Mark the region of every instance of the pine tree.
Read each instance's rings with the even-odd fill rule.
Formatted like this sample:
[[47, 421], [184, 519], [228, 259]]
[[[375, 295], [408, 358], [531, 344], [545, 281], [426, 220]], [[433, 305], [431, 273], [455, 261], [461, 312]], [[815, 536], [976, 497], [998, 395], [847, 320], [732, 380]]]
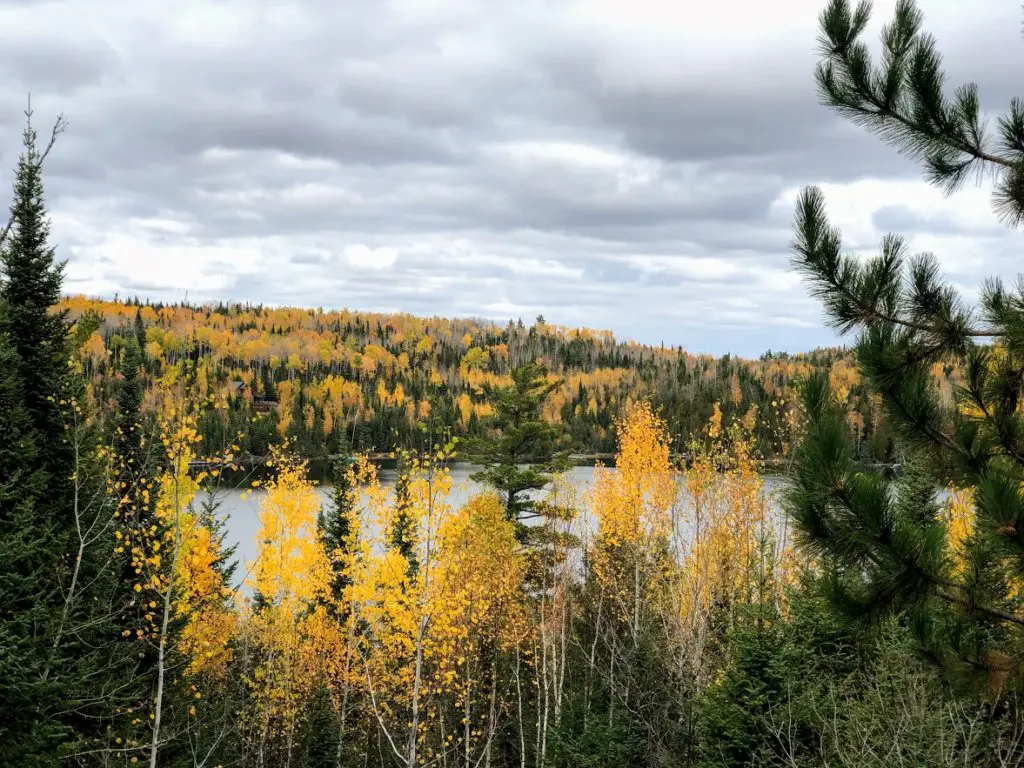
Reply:
[[395, 512], [389, 537], [389, 544], [395, 549], [409, 562], [409, 577], [415, 576], [419, 566], [416, 554], [415, 523], [411, 512], [410, 483], [411, 461], [408, 451], [402, 451], [399, 458], [394, 492], [395, 496]]
[[146, 331], [144, 322], [141, 313], [141, 307], [136, 312], [134, 322], [134, 329], [135, 341], [139, 349], [140, 356], [144, 359], [146, 342]]
[[[794, 264], [824, 304], [829, 323], [842, 334], [857, 331], [856, 358], [870, 387], [881, 395], [888, 418], [915, 462], [899, 481], [856, 467], [846, 422], [822, 372], [810, 377], [802, 397], [808, 420], [806, 437], [796, 454], [793, 485], [786, 500], [805, 547], [818, 556], [828, 576], [832, 605], [848, 616], [873, 617], [884, 612], [905, 612], [914, 624], [921, 649], [950, 668], [986, 671], [989, 684], [997, 687], [1024, 679], [1024, 612], [1019, 587], [1024, 577], [1024, 416], [1018, 408], [1024, 376], [1024, 284], [1008, 290], [997, 278], [984, 283], [979, 308], [970, 308], [951, 286], [943, 284], [935, 258], [927, 254], [909, 257], [903, 238], [889, 234], [881, 241], [881, 254], [865, 262], [843, 254], [840, 232], [827, 221], [822, 193], [813, 186], [803, 191], [797, 203]], [[951, 193], [974, 171], [996, 170], [995, 211], [1008, 225], [1024, 224], [1024, 101], [1016, 100], [997, 122], [998, 137], [990, 143], [981, 124], [976, 84], [961, 86], [949, 98], [942, 90], [946, 78], [933, 38], [922, 32], [922, 17], [914, 2], [900, 0], [891, 23], [882, 30], [882, 62], [874, 64], [860, 36], [869, 21], [869, 4], [832, 0], [820, 17], [822, 62], [815, 73], [822, 101], [924, 164], [927, 179]], [[937, 488], [948, 481], [975, 489], [975, 523], [960, 552], [935, 497]], [[933, 363], [959, 363], [965, 379], [953, 402], [944, 402], [929, 373]]]
[[528, 493], [544, 489], [554, 473], [565, 471], [569, 466], [567, 453], [558, 449], [559, 427], [544, 420], [540, 410], [547, 397], [561, 385], [561, 381], [547, 382], [548, 369], [540, 363], [530, 363], [512, 370], [513, 384], [507, 387], [489, 387], [484, 390], [494, 414], [489, 423], [500, 431], [500, 436], [492, 440], [470, 440], [464, 453], [468, 459], [484, 467], [471, 478], [497, 490], [505, 506], [508, 518], [520, 524], [520, 535], [526, 535], [522, 527], [527, 521], [543, 516], [543, 511]]
[[131, 658], [117, 642], [115, 569], [110, 568], [113, 505], [104, 492], [96, 429], [88, 413], [84, 382], [71, 363], [72, 350], [65, 314], [53, 310], [60, 297], [63, 265], [55, 260], [43, 197], [42, 164], [65, 123], [59, 118], [48, 146], [39, 151], [29, 109], [23, 137], [24, 149], [17, 165], [9, 223], [0, 233], [0, 303], [3, 307], [1, 336], [4, 377], [0, 421], [12, 429], [12, 439], [4, 432], [4, 451], [17, 450], [0, 461], [21, 464], [14, 473], [17, 494], [0, 493], [0, 605], [0, 661], [5, 713], [16, 709], [18, 714], [3, 726], [0, 750], [1, 763], [16, 765], [51, 765], [61, 756], [97, 739], [116, 704], [124, 700], [119, 685]]
[[331, 563], [333, 574], [330, 592], [332, 605], [341, 604], [345, 590], [353, 583], [348, 570], [347, 556], [352, 555], [357, 544], [353, 516], [358, 512], [355, 508], [356, 494], [359, 490], [354, 487], [351, 470], [352, 458], [346, 455], [335, 460], [332, 466], [332, 480], [331, 503], [328, 509], [321, 511], [318, 521], [318, 531], [325, 550]]
[[18, 365], [20, 361], [7, 329], [7, 318], [4, 303], [0, 299], [0, 435], [0, 533], [0, 701], [4, 702], [5, 715], [0, 722], [0, 763], [7, 765], [41, 764], [40, 757], [49, 753], [67, 736], [61, 723], [46, 720], [45, 708], [59, 693], [57, 681], [40, 684], [47, 662], [46, 653], [37, 636], [50, 618], [50, 606], [35, 597], [45, 592], [51, 564], [48, 530], [41, 525], [36, 510], [37, 500], [42, 497], [46, 478], [39, 466], [39, 451], [31, 425], [31, 418], [24, 402]]

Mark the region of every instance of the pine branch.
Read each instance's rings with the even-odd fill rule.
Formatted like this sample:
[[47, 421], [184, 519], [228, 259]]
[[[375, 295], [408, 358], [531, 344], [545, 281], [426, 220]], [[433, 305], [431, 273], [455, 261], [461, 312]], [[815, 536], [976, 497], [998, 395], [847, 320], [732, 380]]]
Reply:
[[942, 90], [947, 79], [933, 36], [921, 32], [923, 17], [914, 0], [898, 0], [892, 22], [882, 30], [882, 54], [878, 63], [873, 62], [867, 46], [859, 40], [870, 18], [871, 4], [864, 0], [851, 12], [849, 0], [832, 0], [820, 17], [819, 51], [823, 59], [814, 73], [821, 102], [885, 140], [903, 155], [924, 165], [927, 179], [949, 194], [961, 187], [973, 170], [982, 175], [981, 163], [993, 166], [997, 175], [993, 207], [1000, 219], [1012, 227], [1024, 224], [1024, 106], [1019, 99], [1012, 100], [1008, 114], [998, 119], [999, 137], [996, 150], [988, 148], [981, 118], [977, 84], [971, 83], [956, 88], [948, 99]]
[[[1018, 167], [1017, 161], [986, 151], [980, 122], [976, 85], [970, 84], [957, 89], [950, 104], [940, 91], [947, 77], [941, 69], [941, 55], [936, 51], [934, 38], [921, 32], [923, 17], [913, 0], [899, 0], [894, 13], [893, 22], [882, 30], [883, 53], [881, 64], [876, 66], [872, 61], [865, 45], [858, 40], [870, 17], [870, 3], [862, 1], [851, 15], [848, 0], [833, 0], [820, 17], [819, 51], [826, 60], [815, 71], [821, 100], [898, 147], [905, 154], [925, 161], [938, 176], [952, 176], [950, 188], [958, 186], [969, 163], [976, 159], [1008, 169]], [[958, 162], [951, 159], [950, 151], [969, 155], [970, 159]]]
[[1017, 615], [988, 605], [976, 603], [959, 596], [939, 586], [935, 591], [935, 594], [950, 603], [956, 605], [978, 611], [992, 617], [1024, 627], [1024, 616]]
[[[816, 185], [803, 189], [798, 197], [794, 228], [797, 234], [791, 246], [796, 254], [792, 263], [812, 284], [811, 294], [822, 300], [830, 317], [829, 323], [843, 334], [857, 327], [882, 322], [939, 338], [948, 338], [953, 334], [974, 338], [997, 338], [1004, 335], [1000, 329], [992, 328], [955, 327], [965, 324], [968, 318], [950, 318], [950, 323], [944, 326], [904, 317], [892, 310], [901, 305], [913, 305], [912, 301], [897, 295], [904, 257], [902, 239], [889, 235], [883, 240], [881, 256], [865, 269], [853, 257], [841, 255], [841, 236], [838, 229], [830, 224], [827, 218], [823, 193]], [[885, 307], [882, 299], [888, 299], [892, 307]]]

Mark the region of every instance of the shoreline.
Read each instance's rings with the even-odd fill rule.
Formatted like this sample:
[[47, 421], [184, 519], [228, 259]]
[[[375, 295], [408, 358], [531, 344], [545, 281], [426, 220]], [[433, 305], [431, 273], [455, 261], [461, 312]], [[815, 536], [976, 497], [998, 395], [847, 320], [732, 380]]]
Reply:
[[[230, 469], [220, 462], [190, 462], [189, 471], [205, 469], [220, 469], [222, 480], [235, 479], [238, 487], [244, 487], [254, 479], [262, 479], [269, 473], [265, 465], [271, 456], [245, 456], [232, 461], [238, 469]], [[308, 462], [310, 478], [320, 485], [329, 485], [332, 462], [345, 457], [341, 455], [329, 455], [304, 459]], [[568, 458], [572, 467], [593, 467], [599, 465], [615, 468], [615, 454], [592, 453], [588, 454], [570, 454]], [[763, 475], [782, 476], [788, 474], [790, 458], [769, 458], [762, 461]], [[382, 469], [394, 469], [399, 461], [394, 454], [374, 452], [365, 454], [370, 462]], [[900, 463], [865, 462], [859, 465], [862, 469], [900, 475], [902, 470]], [[690, 465], [690, 456], [677, 454], [670, 457], [675, 466]], [[448, 465], [454, 467], [472, 467], [481, 465], [457, 458]]]

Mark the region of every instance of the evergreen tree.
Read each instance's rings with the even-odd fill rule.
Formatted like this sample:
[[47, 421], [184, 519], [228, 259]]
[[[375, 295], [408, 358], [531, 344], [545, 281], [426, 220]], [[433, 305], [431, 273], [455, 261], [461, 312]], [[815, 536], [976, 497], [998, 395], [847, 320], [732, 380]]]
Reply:
[[9, 223], [0, 234], [0, 303], [3, 307], [0, 354], [4, 359], [0, 422], [12, 431], [3, 435], [4, 452], [16, 446], [17, 456], [5, 455], [0, 462], [21, 464], [6, 478], [15, 477], [16, 493], [0, 493], [0, 663], [5, 713], [15, 712], [0, 728], [0, 756], [4, 765], [53, 765], [58, 758], [99, 736], [115, 703], [125, 701], [120, 685], [129, 659], [123, 644], [112, 642], [118, 636], [116, 570], [110, 567], [111, 542], [108, 538], [114, 508], [103, 491], [97, 436], [87, 413], [84, 380], [69, 363], [72, 352], [65, 314], [52, 311], [60, 296], [63, 266], [48, 243], [49, 227], [43, 198], [42, 163], [65, 123], [58, 119], [49, 145], [40, 152], [28, 109], [23, 151], [17, 166]]
[[[984, 283], [979, 309], [969, 308], [953, 288], [943, 284], [934, 256], [908, 256], [902, 237], [886, 235], [879, 255], [865, 262], [841, 253], [841, 235], [827, 220], [822, 193], [812, 186], [800, 195], [796, 213], [795, 263], [824, 304], [829, 323], [843, 334], [858, 330], [855, 354], [868, 384], [882, 397], [888, 418], [905, 446], [921, 463], [899, 481], [856, 468], [847, 425], [823, 373], [812, 375], [802, 396], [809, 423], [796, 457], [793, 485], [786, 500], [805, 548], [819, 556], [829, 578], [832, 603], [843, 615], [872, 618], [883, 612], [905, 612], [911, 617], [921, 649], [948, 667], [984, 672], [995, 688], [1024, 680], [1024, 612], [1018, 587], [1024, 577], [1024, 416], [1018, 408], [1024, 376], [1024, 285], [1009, 290], [996, 278]], [[925, 165], [927, 179], [951, 192], [970, 174], [986, 166], [996, 171], [995, 210], [1011, 226], [1024, 222], [1024, 101], [1016, 100], [997, 122], [998, 138], [990, 143], [981, 124], [977, 85], [963, 85], [949, 98], [943, 91], [945, 76], [933, 37], [921, 33], [922, 17], [913, 1], [900, 0], [892, 21], [882, 32], [883, 57], [876, 66], [860, 36], [868, 22], [870, 6], [862, 2], [854, 11], [847, 0], [832, 0], [820, 18], [822, 61], [816, 74], [822, 100]], [[975, 488], [974, 524], [961, 549], [934, 496], [939, 485], [949, 481]], [[943, 400], [930, 375], [933, 364], [959, 362], [965, 378], [952, 403]]]
[[49, 312], [60, 296], [62, 265], [55, 263], [53, 249], [47, 244], [48, 228], [42, 194], [41, 155], [36, 146], [36, 134], [29, 120], [23, 134], [24, 150], [18, 161], [9, 222], [0, 239], [0, 303], [3, 307], [0, 354], [3, 358], [3, 406], [4, 438], [4, 453], [15, 445], [18, 452], [3, 462], [14, 466], [0, 512], [2, 530], [0, 648], [4, 709], [15, 716], [0, 731], [4, 763], [24, 765], [45, 764], [63, 740], [71, 737], [65, 724], [48, 717], [60, 694], [60, 681], [53, 671], [60, 661], [51, 649], [62, 611], [60, 585], [66, 582], [73, 524], [68, 477], [72, 461], [57, 401], [64, 397], [67, 366], [66, 322], [61, 315]]
[[145, 445], [146, 426], [143, 421], [142, 408], [145, 386], [141, 376], [141, 350], [132, 339], [123, 349], [120, 365], [121, 383], [118, 391], [117, 410], [112, 447], [119, 461], [114, 471], [119, 485], [137, 493], [145, 487], [145, 481], [150, 478], [153, 462]]
[[46, 478], [39, 466], [38, 449], [30, 415], [24, 404], [17, 352], [10, 340], [4, 303], [0, 299], [0, 434], [4, 435], [0, 443], [0, 696], [5, 714], [0, 721], [0, 763], [7, 765], [42, 765], [42, 759], [67, 735], [61, 723], [48, 720], [45, 707], [59, 695], [58, 682], [41, 683], [48, 659], [38, 636], [50, 619], [51, 606], [35, 598], [48, 591], [47, 580], [52, 577], [49, 531], [38, 518], [36, 503], [42, 496]]
[[411, 513], [410, 485], [411, 460], [408, 452], [403, 450], [400, 454], [394, 491], [395, 497], [395, 513], [391, 531], [389, 535], [389, 543], [409, 562], [409, 575], [414, 576], [417, 572], [419, 567], [415, 549], [415, 522]]
[[340, 751], [338, 717], [334, 709], [327, 685], [319, 685], [315, 690], [311, 701], [309, 702], [303, 752], [301, 763], [302, 768], [335, 768], [338, 764], [337, 760]]
[[332, 480], [331, 503], [328, 509], [321, 511], [318, 522], [319, 535], [332, 564], [333, 574], [331, 588], [332, 604], [338, 604], [341, 600], [345, 590], [353, 583], [344, 556], [353, 554], [357, 544], [353, 517], [357, 512], [355, 506], [358, 489], [354, 486], [351, 470], [353, 458], [346, 455], [335, 460], [332, 466]]
[[228, 532], [225, 518], [217, 513], [222, 503], [212, 493], [204, 497], [201, 502], [198, 515], [200, 523], [210, 531], [212, 543], [218, 554], [212, 565], [213, 570], [221, 576], [225, 584], [233, 585], [238, 565], [236, 555], [238, 544], [226, 545]]
[[561, 432], [558, 426], [544, 421], [541, 411], [544, 401], [562, 382], [547, 382], [548, 369], [540, 363], [530, 363], [512, 370], [513, 385], [506, 387], [486, 387], [485, 394], [494, 414], [489, 423], [501, 432], [496, 439], [467, 441], [466, 458], [484, 467], [471, 476], [474, 481], [483, 483], [497, 490], [505, 505], [508, 517], [523, 526], [528, 520], [543, 516], [545, 512], [528, 493], [544, 489], [554, 473], [565, 471], [570, 466], [566, 452], [557, 449]]
[[273, 380], [273, 373], [270, 365], [262, 366], [261, 374], [262, 396], [269, 401], [277, 401], [277, 396], [276, 387]]
[[34, 429], [47, 450], [39, 456], [47, 473], [48, 491], [57, 499], [67, 487], [67, 467], [71, 465], [63, 420], [55, 396], [61, 394], [68, 368], [67, 314], [51, 311], [60, 299], [64, 264], [56, 261], [54, 248], [49, 245], [49, 224], [44, 203], [42, 173], [43, 152], [39, 151], [30, 111], [23, 136], [24, 150], [18, 161], [9, 222], [0, 243], [0, 264], [2, 268], [0, 295], [7, 304], [7, 324], [10, 341], [15, 353], [15, 369], [22, 383], [23, 397]]
[[156, 516], [157, 468], [153, 447], [160, 444], [152, 433], [147, 441], [147, 424], [142, 412], [144, 382], [141, 376], [141, 354], [133, 337], [122, 349], [119, 369], [121, 380], [117, 395], [117, 410], [111, 443], [113, 453], [111, 466], [112, 484], [115, 496], [120, 539], [117, 558], [118, 570], [117, 601], [121, 623], [130, 633], [122, 642], [136, 647], [137, 661], [132, 683], [132, 697], [136, 705], [144, 705], [150, 698], [155, 679], [158, 656], [155, 645], [137, 642], [132, 629], [144, 626], [148, 608], [133, 587], [138, 579], [138, 570], [141, 566], [138, 545], [153, 527], [163, 528]]
[[146, 331], [144, 322], [141, 313], [141, 307], [136, 312], [134, 322], [134, 329], [135, 341], [138, 346], [140, 356], [144, 360], [146, 342]]

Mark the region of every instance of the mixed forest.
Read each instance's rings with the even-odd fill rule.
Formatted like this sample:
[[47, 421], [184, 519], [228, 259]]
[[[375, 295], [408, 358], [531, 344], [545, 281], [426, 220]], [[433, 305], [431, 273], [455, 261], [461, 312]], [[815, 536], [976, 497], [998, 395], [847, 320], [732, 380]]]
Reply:
[[[1024, 766], [1024, 319], [1024, 289], [988, 279], [974, 307], [943, 282], [934, 256], [909, 254], [902, 238], [889, 234], [871, 258], [848, 255], [815, 186], [800, 193], [794, 222], [793, 263], [850, 347], [742, 361], [619, 342], [608, 332], [409, 316], [232, 305], [167, 305], [63, 296], [63, 266], [51, 241], [44, 194], [44, 164], [66, 127], [61, 119], [40, 139], [28, 110], [7, 223], [0, 236], [0, 765], [297, 768], [388, 766], [453, 768], [931, 766]], [[930, 180], [952, 191], [980, 163], [996, 171], [994, 212], [1012, 227], [1024, 222], [1024, 102], [1014, 101], [988, 140], [973, 84], [946, 94], [940, 57], [914, 2], [900, 0], [876, 61], [861, 39], [871, 8], [830, 0], [820, 17], [822, 60], [815, 74], [821, 100], [922, 162]], [[218, 499], [240, 485], [258, 500], [258, 552], [253, 562], [238, 562]], [[484, 490], [463, 503], [452, 492], [453, 462], [470, 461]], [[565, 479], [574, 454], [595, 460], [593, 483], [585, 492]], [[386, 453], [398, 464], [394, 486], [382, 484], [377, 460]], [[312, 463], [327, 466], [331, 499], [322, 503]], [[784, 474], [781, 491], [766, 482], [767, 471]]]
[[[545, 421], [563, 426], [559, 445], [581, 457], [611, 459], [616, 447], [615, 417], [635, 401], [649, 400], [667, 421], [673, 455], [687, 455], [687, 445], [718, 407], [728, 421], [756, 410], [755, 437], [760, 454], [780, 461], [797, 422], [796, 384], [814, 371], [825, 371], [843, 401], [860, 456], [867, 462], [895, 463], [901, 457], [882, 416], [881, 401], [865, 386], [850, 352], [838, 347], [793, 355], [768, 352], [758, 360], [688, 354], [684, 350], [620, 342], [610, 332], [550, 326], [540, 317], [527, 328], [521, 320], [502, 326], [480, 321], [239, 305], [166, 305], [71, 296], [58, 304], [74, 325], [84, 373], [103, 413], [114, 413], [122, 358], [138, 354], [140, 382], [150, 391], [165, 372], [183, 363], [191, 368], [199, 396], [215, 402], [199, 424], [205, 446], [214, 447], [241, 431], [240, 449], [246, 457], [267, 457], [271, 448], [288, 441], [293, 452], [313, 460], [353, 451], [381, 454], [423, 449], [425, 426], [465, 438], [487, 437], [493, 411], [485, 391], [510, 385], [512, 371], [535, 361], [546, 367], [546, 380], [557, 385], [541, 405]], [[956, 364], [936, 363], [931, 374], [948, 397], [959, 378]]]

